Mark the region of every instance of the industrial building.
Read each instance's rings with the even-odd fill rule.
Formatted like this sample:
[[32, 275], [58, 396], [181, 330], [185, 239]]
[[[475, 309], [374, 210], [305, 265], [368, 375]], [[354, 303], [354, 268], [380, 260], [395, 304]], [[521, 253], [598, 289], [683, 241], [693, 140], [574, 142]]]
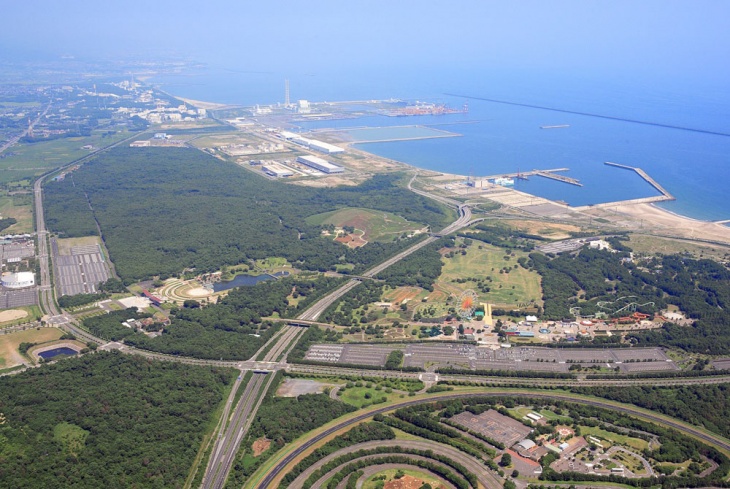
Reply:
[[302, 137], [294, 133], [287, 131], [281, 131], [279, 134], [282, 138], [304, 147], [328, 154], [341, 153], [345, 151], [344, 148], [321, 141]]
[[309, 144], [309, 148], [328, 154], [339, 153], [344, 152], [344, 149], [338, 146], [334, 145], [324, 142], [310, 139], [308, 140]]
[[295, 174], [290, 170], [282, 166], [275, 164], [267, 164], [262, 167], [263, 171], [267, 174], [274, 177], [279, 178], [291, 177]]
[[309, 155], [297, 156], [297, 162], [301, 163], [312, 168], [327, 174], [333, 174], [340, 173], [344, 172], [344, 168], [340, 166], [335, 165], [325, 160], [315, 156]]
[[20, 272], [14, 273], [6, 272], [2, 274], [1, 280], [3, 287], [11, 289], [18, 289], [28, 287], [35, 285], [35, 276], [33, 272]]

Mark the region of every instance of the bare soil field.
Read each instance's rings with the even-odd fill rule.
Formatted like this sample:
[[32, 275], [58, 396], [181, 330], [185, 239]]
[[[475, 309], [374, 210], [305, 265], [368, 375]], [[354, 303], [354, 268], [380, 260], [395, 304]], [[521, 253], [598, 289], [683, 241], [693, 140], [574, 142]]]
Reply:
[[14, 309], [6, 310], [0, 312], [0, 323], [11, 321], [24, 318], [24, 317], [28, 316], [28, 312], [24, 310]]
[[84, 246], [95, 245], [100, 243], [100, 238], [97, 236], [89, 236], [87, 237], [69, 238], [57, 239], [58, 248], [61, 255], [71, 255], [71, 248], [78, 246]]

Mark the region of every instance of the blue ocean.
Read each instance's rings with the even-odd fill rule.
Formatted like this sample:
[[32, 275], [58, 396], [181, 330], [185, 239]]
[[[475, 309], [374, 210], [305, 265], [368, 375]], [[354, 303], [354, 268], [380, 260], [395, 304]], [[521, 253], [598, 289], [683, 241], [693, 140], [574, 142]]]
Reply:
[[[673, 80], [611, 80], [587, 75], [477, 72], [448, 73], [441, 71], [416, 70], [381, 73], [322, 73], [290, 76], [291, 100], [332, 101], [398, 98], [405, 100], [444, 103], [457, 109], [468, 103], [468, 113], [400, 118], [376, 116], [350, 120], [303, 122], [301, 129], [424, 125], [459, 134], [460, 137], [357, 144], [363, 150], [421, 168], [476, 177], [536, 169], [570, 168], [564, 175], [579, 179], [583, 188], [539, 177], [516, 181], [518, 190], [578, 206], [658, 195], [658, 191], [634, 172], [604, 165], [608, 161], [643, 169], [678, 200], [657, 204], [671, 212], [702, 220], [730, 220], [730, 200], [725, 197], [730, 184], [730, 136], [707, 132], [730, 134], [730, 92], [707, 81]], [[283, 103], [285, 74], [255, 73], [222, 69], [210, 69], [194, 74], [160, 77], [150, 81], [168, 92], [182, 97], [221, 103], [245, 105]], [[480, 100], [490, 99], [557, 109], [558, 111]], [[658, 124], [640, 124], [618, 118]], [[557, 125], [570, 127], [540, 129]]]

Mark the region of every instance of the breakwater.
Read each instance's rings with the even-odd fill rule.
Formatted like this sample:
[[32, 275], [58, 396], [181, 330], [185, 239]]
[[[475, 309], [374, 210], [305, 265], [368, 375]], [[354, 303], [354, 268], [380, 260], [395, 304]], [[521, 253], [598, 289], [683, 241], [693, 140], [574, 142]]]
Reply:
[[626, 118], [601, 114], [585, 112], [537, 105], [514, 102], [502, 100], [449, 93], [445, 93], [445, 95], [474, 100], [477, 100], [508, 105], [525, 107], [584, 116], [618, 121], [651, 126], [673, 129], [701, 133], [726, 137], [730, 137], [730, 133], [721, 132], [683, 126]]

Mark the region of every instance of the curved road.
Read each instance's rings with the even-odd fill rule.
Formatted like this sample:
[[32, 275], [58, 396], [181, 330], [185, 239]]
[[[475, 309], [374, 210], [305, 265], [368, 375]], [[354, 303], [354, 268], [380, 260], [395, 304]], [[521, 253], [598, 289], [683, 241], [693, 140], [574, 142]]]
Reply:
[[603, 401], [583, 398], [560, 393], [520, 392], [506, 391], [493, 391], [482, 393], [473, 393], [438, 395], [426, 400], [415, 400], [398, 403], [367, 412], [341, 422], [312, 436], [286, 455], [270, 470], [256, 487], [260, 489], [267, 489], [292, 461], [312, 446], [334, 433], [350, 425], [367, 419], [376, 414], [380, 414], [400, 408], [441, 399], [465, 399], [477, 397], [493, 397], [504, 396], [540, 398], [578, 403], [626, 413], [633, 416], [644, 418], [661, 425], [669, 426], [685, 434], [689, 434], [726, 451], [730, 451], [730, 441], [720, 436], [707, 433], [698, 429], [673, 420], [669, 420], [656, 414], [646, 412], [630, 405], [619, 405]]
[[[377, 440], [354, 445], [339, 450], [319, 460], [300, 474], [290, 485], [290, 489], [301, 489], [303, 483], [318, 469], [330, 461], [342, 455], [360, 450], [368, 450], [381, 447], [398, 447], [422, 450], [430, 450], [449, 457], [463, 466], [468, 470], [476, 475], [480, 483], [487, 487], [502, 487], [502, 482], [490, 473], [485, 472], [485, 466], [470, 456], [450, 446], [431, 441], [409, 440]], [[373, 454], [373, 456], [383, 456], [387, 454]]]

